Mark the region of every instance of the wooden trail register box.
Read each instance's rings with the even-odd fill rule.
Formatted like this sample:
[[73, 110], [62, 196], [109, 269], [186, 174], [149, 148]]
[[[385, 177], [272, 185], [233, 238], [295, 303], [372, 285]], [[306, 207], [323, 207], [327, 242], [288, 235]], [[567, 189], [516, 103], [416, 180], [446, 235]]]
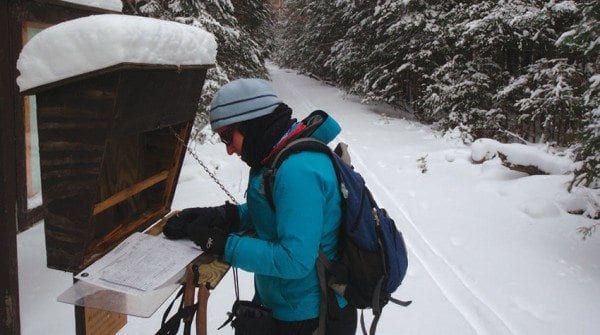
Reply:
[[44, 209], [47, 261], [48, 267], [76, 273], [83, 269], [110, 250], [135, 231], [142, 231], [169, 212], [185, 152], [185, 144], [188, 140], [209, 65], [187, 66], [181, 67], [156, 65], [120, 64], [115, 66], [28, 90], [24, 94], [35, 94], [37, 100], [41, 174]]
[[[134, 232], [144, 230], [169, 213], [191, 130], [209, 65], [179, 66], [124, 63], [26, 90], [23, 95], [36, 95], [47, 262], [49, 268], [78, 273], [109, 251]], [[126, 315], [92, 308], [75, 307], [76, 334], [114, 335], [126, 322]], [[214, 262], [219, 268], [215, 285], [229, 268], [226, 264]], [[153, 230], [155, 234], [160, 233], [160, 227]]]
[[[166, 221], [164, 217], [169, 213], [202, 89], [209, 65], [187, 66], [120, 64], [115, 66], [23, 91], [23, 95], [36, 95], [47, 259], [48, 267], [76, 274], [104, 255], [133, 233], [144, 230], [158, 221], [147, 233], [159, 235]], [[100, 309], [76, 307], [76, 322], [77, 334], [114, 334], [127, 322], [124, 315], [111, 312], [118, 310], [105, 306]], [[215, 288], [229, 269], [229, 265], [208, 255], [201, 255], [196, 262], [201, 270], [198, 285]]]
[[[112, 14], [88, 16], [41, 31], [24, 46], [16, 63], [21, 76], [16, 78], [23, 95], [36, 95], [32, 105], [37, 115], [41, 185], [44, 211], [47, 267], [75, 274], [86, 268], [134, 233], [145, 230], [160, 220], [150, 233], [159, 234], [170, 210], [190, 134], [208, 69], [216, 60], [217, 44], [212, 35], [200, 29], [177, 23], [133, 16]], [[109, 299], [114, 306], [91, 306], [92, 302], [106, 293], [123, 293], [95, 285], [92, 293], [79, 296], [67, 302], [75, 305], [76, 334], [113, 335], [126, 320], [125, 315], [115, 316], [113, 312], [132, 314], [129, 304], [148, 305], [146, 297], [126, 295], [122, 300]], [[202, 262], [216, 271], [205, 271], [198, 281], [215, 287], [228, 269], [227, 265], [204, 256]], [[77, 291], [79, 284], [88, 285], [85, 280], [79, 280], [69, 290]], [[99, 69], [104, 64], [115, 64]]]

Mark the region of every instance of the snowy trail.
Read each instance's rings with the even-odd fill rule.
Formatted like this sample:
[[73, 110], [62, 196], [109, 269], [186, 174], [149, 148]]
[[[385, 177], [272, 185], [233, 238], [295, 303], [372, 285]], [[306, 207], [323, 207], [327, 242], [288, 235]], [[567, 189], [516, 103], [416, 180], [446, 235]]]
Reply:
[[[448, 301], [453, 305], [456, 310], [468, 323], [474, 333], [481, 334], [513, 334], [517, 333], [495, 308], [486, 301], [451, 262], [430, 242], [391, 191], [378, 179], [377, 174], [386, 172], [385, 168], [377, 170], [377, 164], [366, 164], [363, 157], [365, 153], [359, 144], [366, 140], [360, 136], [360, 129], [349, 129], [342, 121], [343, 131], [338, 140], [349, 143], [354, 164], [369, 182], [370, 187], [380, 203], [384, 204], [397, 220], [405, 236], [406, 242], [412, 256], [411, 267], [416, 259], [420, 263]], [[296, 76], [293, 72], [271, 66], [270, 70], [274, 84], [279, 94], [285, 102], [289, 102], [299, 114], [306, 115], [317, 109], [324, 109], [338, 120], [344, 120], [343, 98], [340, 96], [340, 106], [328, 109], [324, 106], [319, 106], [318, 96], [289, 85], [290, 82], [299, 83], [298, 77], [291, 80], [290, 76]], [[365, 119], [359, 123], [372, 121], [372, 115], [367, 115], [353, 114], [354, 118], [361, 117]], [[358, 134], [351, 138], [346, 138], [345, 133], [351, 133]], [[311, 87], [320, 86], [314, 80]], [[329, 86], [328, 90], [337, 90]], [[318, 87], [322, 90], [328, 87]], [[414, 277], [407, 280], [415, 280]]]

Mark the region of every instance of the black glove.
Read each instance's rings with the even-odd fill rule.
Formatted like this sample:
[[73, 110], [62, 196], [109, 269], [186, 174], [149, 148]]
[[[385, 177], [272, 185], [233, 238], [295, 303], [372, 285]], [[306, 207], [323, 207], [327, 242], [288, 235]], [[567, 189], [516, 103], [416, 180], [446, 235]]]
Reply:
[[195, 235], [201, 233], [198, 229], [205, 227], [217, 226], [227, 234], [238, 229], [240, 224], [239, 212], [236, 205], [226, 202], [224, 205], [215, 207], [187, 208], [181, 211], [169, 219], [163, 229], [164, 235], [170, 239], [176, 239], [189, 238], [193, 240]]
[[230, 231], [226, 231], [220, 227], [215, 225], [209, 226], [203, 226], [197, 225], [194, 231], [194, 235], [191, 236], [191, 240], [197, 245], [205, 252], [215, 255], [223, 255], [225, 247], [226, 242]]

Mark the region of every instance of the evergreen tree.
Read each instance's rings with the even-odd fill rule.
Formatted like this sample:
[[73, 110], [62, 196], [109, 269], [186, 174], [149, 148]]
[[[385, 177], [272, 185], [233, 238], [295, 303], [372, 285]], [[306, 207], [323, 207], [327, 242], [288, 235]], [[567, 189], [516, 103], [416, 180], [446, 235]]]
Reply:
[[272, 50], [272, 58], [281, 66], [300, 69], [300, 63], [293, 53], [297, 52], [293, 46], [296, 37], [300, 35], [302, 28], [299, 23], [301, 16], [298, 10], [295, 9], [301, 5], [295, 1], [287, 1], [282, 11], [280, 12], [275, 25], [274, 34], [276, 48]]
[[432, 84], [427, 86], [425, 93], [419, 103], [419, 107], [423, 110], [423, 116], [432, 121], [437, 121], [443, 129], [457, 129], [461, 132], [465, 142], [471, 142], [473, 138], [486, 137], [492, 137], [500, 129], [502, 118], [495, 114], [494, 110], [491, 110], [492, 98], [495, 91], [498, 74], [502, 72], [498, 65], [489, 58], [478, 58], [474, 60], [466, 60], [464, 55], [457, 55], [451, 60], [435, 70], [431, 77]]
[[457, 7], [461, 4], [454, 1], [431, 1], [413, 0], [406, 3], [396, 22], [386, 31], [391, 36], [396, 36], [392, 41], [392, 50], [403, 51], [402, 58], [394, 64], [391, 70], [396, 73], [395, 79], [402, 88], [403, 99], [409, 103], [414, 109], [416, 116], [427, 120], [424, 113], [416, 107], [425, 92], [427, 85], [431, 83], [432, 75], [436, 69], [452, 59], [453, 51], [453, 42], [450, 38], [445, 22], [452, 19], [456, 12], [461, 12]]
[[581, 142], [578, 154], [578, 158], [581, 162], [581, 167], [575, 171], [575, 175], [571, 187], [574, 185], [582, 185], [596, 189], [600, 188], [600, 74], [597, 74], [589, 79], [590, 85], [584, 95], [584, 100], [587, 110], [583, 118], [583, 125], [581, 133]]
[[581, 60], [584, 72], [587, 78], [585, 91], [583, 99], [586, 110], [582, 120], [583, 124], [580, 134], [580, 140], [581, 144], [577, 147], [578, 151], [578, 158], [581, 162], [581, 166], [576, 172], [570, 188], [577, 185], [583, 185], [598, 189], [600, 185], [600, 76], [600, 43], [597, 42], [600, 35], [600, 5], [598, 1], [587, 0], [582, 2], [579, 6], [581, 13], [582, 19], [563, 34], [557, 42], [557, 46], [571, 50], [576, 50], [582, 54]]
[[268, 58], [269, 52], [272, 47], [272, 39], [274, 20], [274, 13], [270, 1], [266, 0], [231, 0], [234, 7], [234, 14], [240, 25], [259, 46], [264, 53], [262, 58]]
[[398, 46], [405, 45], [405, 36], [397, 32], [395, 28], [408, 22], [403, 20], [404, 6], [400, 1], [387, 1], [367, 9], [366, 16], [361, 23], [361, 34], [357, 36], [359, 41], [363, 40], [365, 54], [360, 58], [363, 59], [364, 75], [357, 84], [355, 91], [364, 96], [366, 101], [382, 101], [393, 104], [403, 101], [403, 86], [398, 77], [397, 71], [403, 63], [404, 53], [404, 48]]
[[584, 76], [575, 65], [571, 64], [565, 59], [549, 59], [542, 58], [526, 68], [525, 73], [516, 80], [524, 85], [515, 85], [523, 90], [513, 105], [521, 112], [516, 122], [520, 129], [519, 133], [531, 141], [553, 142], [562, 146], [570, 144], [573, 140], [573, 129], [579, 129], [581, 125], [580, 121], [584, 114], [582, 94]]
[[[554, 43], [562, 31], [577, 18], [576, 9], [570, 1], [555, 3], [516, 0], [512, 1], [497, 1], [461, 2], [447, 9], [438, 21], [443, 27], [441, 34], [455, 56], [446, 64], [438, 68], [431, 78], [433, 82], [426, 87], [426, 91], [434, 96], [425, 95], [419, 102], [423, 114], [447, 127], [456, 127], [458, 122], [475, 137], [486, 136], [507, 141], [506, 133], [515, 133], [535, 141], [544, 139], [562, 144], [570, 143], [566, 133], [570, 125], [575, 125], [581, 116], [580, 100], [577, 96], [579, 81], [577, 66], [565, 59], [551, 60], [558, 55]], [[466, 109], [457, 106], [472, 106]], [[538, 100], [536, 94], [544, 97]], [[439, 93], [447, 96], [439, 98]], [[437, 98], [439, 104], [433, 105]]]
[[299, 69], [308, 74], [324, 80], [332, 78], [332, 74], [329, 68], [324, 65], [329, 57], [333, 43], [346, 31], [336, 20], [337, 7], [327, 0], [288, 0], [285, 6], [285, 18], [277, 29], [280, 29], [278, 48], [274, 54], [275, 59], [282, 65]]
[[329, 55], [325, 64], [331, 71], [332, 76], [330, 79], [350, 92], [356, 92], [360, 82], [368, 68], [368, 63], [364, 56], [368, 54], [370, 48], [373, 40], [373, 36], [369, 22], [373, 15], [374, 9], [373, 3], [368, 1], [359, 2], [351, 1], [336, 1], [336, 11], [338, 15], [335, 18], [345, 30], [344, 35], [339, 37], [333, 44]]

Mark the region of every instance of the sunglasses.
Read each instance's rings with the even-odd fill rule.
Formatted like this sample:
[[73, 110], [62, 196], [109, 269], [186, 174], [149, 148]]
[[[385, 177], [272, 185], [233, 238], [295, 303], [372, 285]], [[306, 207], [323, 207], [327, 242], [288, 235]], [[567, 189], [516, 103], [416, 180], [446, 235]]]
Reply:
[[233, 139], [233, 134], [235, 130], [235, 127], [228, 127], [222, 131], [218, 133], [222, 143], [223, 143], [227, 146], [231, 144]]

